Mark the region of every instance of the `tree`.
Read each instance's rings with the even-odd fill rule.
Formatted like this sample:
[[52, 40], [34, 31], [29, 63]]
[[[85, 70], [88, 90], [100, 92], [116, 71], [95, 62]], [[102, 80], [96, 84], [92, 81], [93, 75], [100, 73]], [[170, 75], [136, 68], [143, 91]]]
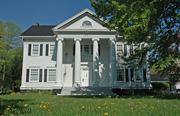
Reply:
[[[149, 61], [151, 65], [157, 72], [162, 73], [171, 77], [180, 78], [180, 66], [178, 65], [180, 61], [180, 11], [179, 7], [180, 1], [178, 0], [90, 0], [99, 18], [103, 18], [107, 23], [104, 25], [111, 29], [116, 29], [124, 38], [122, 39], [130, 44], [133, 43], [139, 45], [140, 43], [144, 43], [149, 44], [140, 49], [136, 49], [136, 54], [131, 56], [129, 59], [129, 61], [133, 62], [133, 60], [139, 60], [138, 65], [142, 64], [146, 61], [145, 58], [149, 50]], [[175, 68], [175, 70], [169, 70], [169, 68]]]
[[[12, 88], [12, 83], [13, 83], [18, 80], [20, 80], [21, 71], [22, 63], [22, 48], [17, 48], [20, 47], [21, 47], [21, 43], [22, 43], [19, 37], [18, 37], [20, 33], [20, 29], [15, 23], [11, 22], [4, 22], [0, 21], [0, 85], [1, 83], [0, 87], [1, 89], [8, 88]], [[0, 92], [1, 94], [1, 90]]]

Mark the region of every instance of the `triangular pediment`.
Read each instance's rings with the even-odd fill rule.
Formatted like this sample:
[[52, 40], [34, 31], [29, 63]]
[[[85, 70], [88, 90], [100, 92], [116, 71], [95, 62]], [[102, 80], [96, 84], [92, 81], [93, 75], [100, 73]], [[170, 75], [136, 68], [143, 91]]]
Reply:
[[94, 30], [108, 30], [107, 28], [103, 26], [104, 24], [105, 23], [94, 15], [96, 14], [88, 9], [86, 9], [76, 15], [67, 20], [62, 23], [61, 23], [54, 28], [52, 29], [55, 30], [87, 30], [85, 29]]

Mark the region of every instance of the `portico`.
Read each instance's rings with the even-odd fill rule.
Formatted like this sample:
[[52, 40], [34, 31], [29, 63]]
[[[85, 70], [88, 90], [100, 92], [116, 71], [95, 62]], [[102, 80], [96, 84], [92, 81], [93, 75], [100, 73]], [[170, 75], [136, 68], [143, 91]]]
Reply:
[[[114, 68], [112, 62], [113, 64], [113, 58], [115, 57], [110, 57], [114, 52], [112, 51], [113, 49], [111, 44], [116, 40], [112, 38], [115, 36], [109, 35], [106, 36], [102, 35], [89, 35], [87, 38], [85, 34], [80, 36], [75, 35], [71, 35], [71, 36], [67, 35], [61, 36], [63, 35], [58, 35], [56, 39], [57, 43], [57, 56], [56, 73], [57, 86], [64, 87], [68, 86], [73, 87], [85, 87], [92, 86], [96, 87], [100, 86], [106, 86], [108, 85], [104, 83], [104, 85], [103, 85], [103, 81], [101, 84], [101, 80], [102, 78], [106, 78], [108, 79], [103, 79], [107, 81], [109, 87], [113, 86], [113, 81], [111, 81], [111, 80], [113, 76], [113, 72], [111, 73], [109, 72], [108, 76], [106, 76], [102, 77], [103, 73], [105, 73], [101, 70], [104, 69], [107, 71], [113, 71], [112, 68]], [[66, 75], [64, 74], [66, 69], [64, 68], [68, 66], [68, 64], [71, 65], [72, 74], [70, 75], [72, 79], [71, 82], [67, 82], [72, 84], [66, 84]], [[105, 57], [103, 53], [104, 50], [102, 49], [106, 49], [107, 53]], [[66, 60], [71, 59], [70, 62]], [[68, 48], [68, 51], [64, 50]], [[99, 57], [100, 53], [101, 51], [101, 57], [100, 55]], [[71, 58], [66, 58], [69, 57]]]

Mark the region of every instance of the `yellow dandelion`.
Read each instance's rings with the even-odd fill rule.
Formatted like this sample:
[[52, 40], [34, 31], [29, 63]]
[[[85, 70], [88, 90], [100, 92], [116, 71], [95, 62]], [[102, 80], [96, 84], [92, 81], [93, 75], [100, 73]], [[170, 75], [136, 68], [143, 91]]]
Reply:
[[109, 115], [107, 111], [106, 113], [105, 111], [104, 116], [108, 116]]
[[47, 109], [47, 105], [43, 105], [43, 108], [46, 109]]
[[40, 109], [41, 108], [44, 106], [40, 105]]

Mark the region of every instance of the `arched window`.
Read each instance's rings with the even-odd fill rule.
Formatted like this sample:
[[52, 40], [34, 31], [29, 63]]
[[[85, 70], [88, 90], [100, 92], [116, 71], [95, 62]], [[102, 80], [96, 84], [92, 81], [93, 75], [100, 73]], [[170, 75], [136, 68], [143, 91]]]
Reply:
[[82, 24], [83, 27], [91, 27], [92, 25], [93, 24], [89, 21], [84, 21]]

